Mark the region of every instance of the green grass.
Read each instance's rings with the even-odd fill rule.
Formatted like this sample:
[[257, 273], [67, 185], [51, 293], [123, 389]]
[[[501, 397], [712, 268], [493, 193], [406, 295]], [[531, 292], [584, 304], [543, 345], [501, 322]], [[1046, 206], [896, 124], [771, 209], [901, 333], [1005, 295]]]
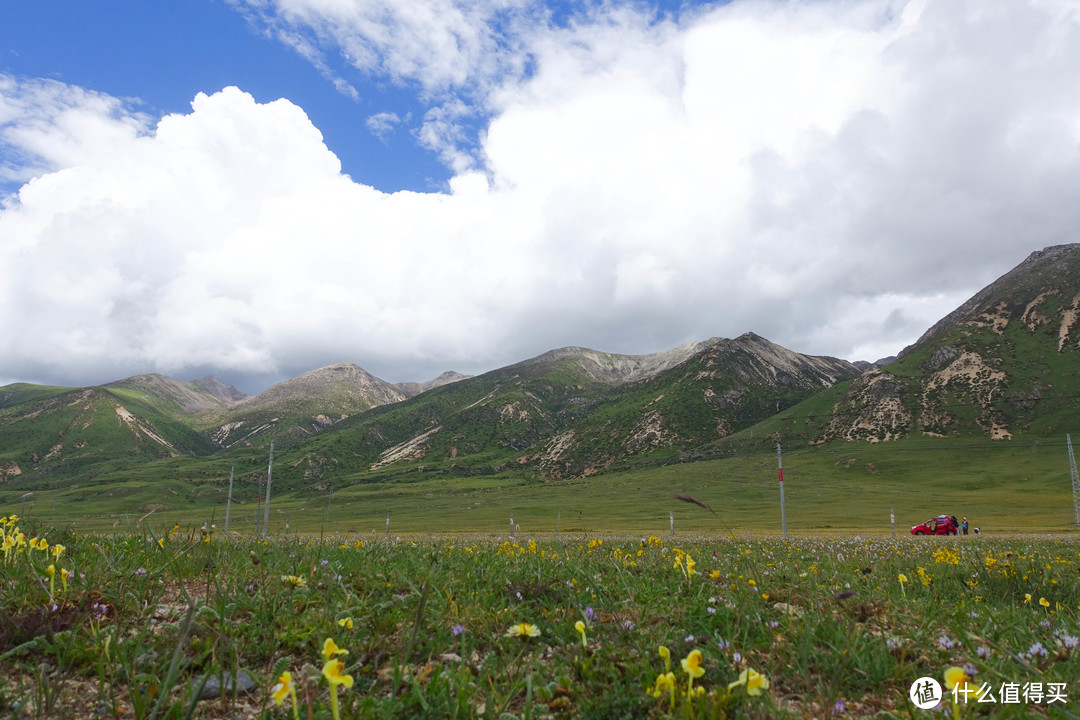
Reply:
[[[293, 717], [290, 699], [277, 707], [270, 695], [285, 670], [292, 674], [301, 718], [685, 718], [924, 717], [908, 700], [908, 687], [919, 676], [943, 677], [946, 668], [968, 666], [973, 686], [1039, 682], [1065, 693], [1068, 701], [959, 706], [958, 717], [1023, 718], [1031, 712], [1066, 719], [1080, 690], [1078, 539], [900, 538], [741, 539], [721, 534], [649, 539], [567, 532], [556, 538], [420, 534], [374, 538], [343, 534], [254, 540], [151, 519], [113, 534], [71, 534], [22, 517], [11, 526], [66, 548], [58, 558], [41, 550], [11, 551], [0, 566], [0, 716], [79, 719], [99, 717], [160, 719], [246, 717], [275, 720]], [[256, 684], [250, 694], [224, 692], [198, 703], [189, 688], [226, 673], [246, 673]], [[353, 687], [337, 691], [337, 711], [323, 670], [326, 638], [348, 653], [336, 656]], [[687, 696], [689, 678], [680, 661], [701, 653], [700, 695]], [[769, 683], [753, 696], [738, 680], [752, 669]], [[658, 648], [669, 649], [675, 693], [657, 685], [667, 666]], [[537, 628], [535, 637], [507, 636], [521, 622]], [[72, 572], [66, 587], [47, 565]]]
[[[456, 475], [415, 462], [368, 473], [326, 477], [317, 487], [302, 483], [302, 467], [276, 461], [272, 489], [271, 529], [283, 532], [286, 520], [292, 532], [351, 531], [383, 533], [388, 513], [394, 531], [501, 531], [508, 528], [511, 513], [524, 531], [542, 533], [562, 531], [667, 533], [672, 512], [678, 532], [779, 532], [781, 528], [775, 442], [761, 437], [728, 457], [548, 482], [510, 471], [482, 475]], [[1033, 438], [1004, 441], [915, 438], [892, 443], [784, 449], [785, 505], [788, 530], [794, 533], [836, 532], [890, 534], [890, 510], [900, 531], [942, 512], [964, 517], [989, 534], [1018, 531], [1071, 531], [1076, 530], [1066, 450], [1062, 442]], [[113, 473], [56, 485], [46, 481], [0, 484], [0, 511], [20, 511], [59, 526], [106, 531], [118, 521], [155, 510], [158, 517], [185, 522], [224, 521], [230, 467], [236, 468], [231, 522], [253, 526], [260, 480], [265, 481], [267, 457], [260, 449], [249, 448], [230, 457], [167, 459]], [[712, 506], [717, 515], [671, 497], [684, 492]]]

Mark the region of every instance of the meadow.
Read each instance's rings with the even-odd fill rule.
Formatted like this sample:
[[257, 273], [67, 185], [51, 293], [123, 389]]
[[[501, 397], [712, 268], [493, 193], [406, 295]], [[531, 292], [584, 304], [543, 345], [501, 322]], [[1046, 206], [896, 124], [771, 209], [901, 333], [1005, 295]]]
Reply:
[[[1080, 694], [1080, 538], [1072, 537], [747, 537], [732, 533], [667, 536], [588, 534], [309, 534], [258, 538], [207, 525], [157, 524], [154, 515], [109, 534], [53, 529], [42, 518], [5, 517], [0, 587], [0, 718], [483, 718], [614, 718], [1077, 717]], [[943, 685], [938, 711], [919, 710], [908, 693], [914, 681], [926, 676]]]

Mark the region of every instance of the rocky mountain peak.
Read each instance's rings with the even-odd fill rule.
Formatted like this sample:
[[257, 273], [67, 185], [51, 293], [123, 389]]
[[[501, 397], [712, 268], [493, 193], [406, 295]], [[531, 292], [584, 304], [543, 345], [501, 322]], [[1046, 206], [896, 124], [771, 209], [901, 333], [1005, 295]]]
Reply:
[[248, 396], [230, 384], [225, 383], [215, 376], [208, 375], [192, 382], [198, 387], [213, 396], [218, 398], [226, 403], [236, 402]]

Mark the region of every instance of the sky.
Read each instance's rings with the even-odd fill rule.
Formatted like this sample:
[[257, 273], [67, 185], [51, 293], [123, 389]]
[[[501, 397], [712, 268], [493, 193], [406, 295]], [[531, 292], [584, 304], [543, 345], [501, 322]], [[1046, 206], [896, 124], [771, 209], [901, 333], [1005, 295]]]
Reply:
[[754, 332], [797, 352], [866, 361], [895, 354], [962, 302], [1042, 247], [1078, 241], [1080, 218], [1080, 0], [732, 0], [728, 2], [589, 0], [199, 0], [165, 3], [0, 0], [0, 384], [17, 381], [82, 386], [155, 371], [182, 380], [213, 374], [249, 393], [323, 365], [351, 361], [389, 382], [423, 381], [449, 369], [473, 375], [569, 345], [643, 355], [697, 340]]

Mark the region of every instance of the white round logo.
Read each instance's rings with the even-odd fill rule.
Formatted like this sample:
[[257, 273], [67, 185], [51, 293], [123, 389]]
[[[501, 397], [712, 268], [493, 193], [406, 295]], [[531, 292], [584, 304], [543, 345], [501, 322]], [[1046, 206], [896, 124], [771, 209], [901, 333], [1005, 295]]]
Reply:
[[941, 685], [934, 678], [928, 677], [921, 677], [912, 684], [909, 691], [909, 698], [918, 708], [926, 710], [935, 708], [943, 698]]

